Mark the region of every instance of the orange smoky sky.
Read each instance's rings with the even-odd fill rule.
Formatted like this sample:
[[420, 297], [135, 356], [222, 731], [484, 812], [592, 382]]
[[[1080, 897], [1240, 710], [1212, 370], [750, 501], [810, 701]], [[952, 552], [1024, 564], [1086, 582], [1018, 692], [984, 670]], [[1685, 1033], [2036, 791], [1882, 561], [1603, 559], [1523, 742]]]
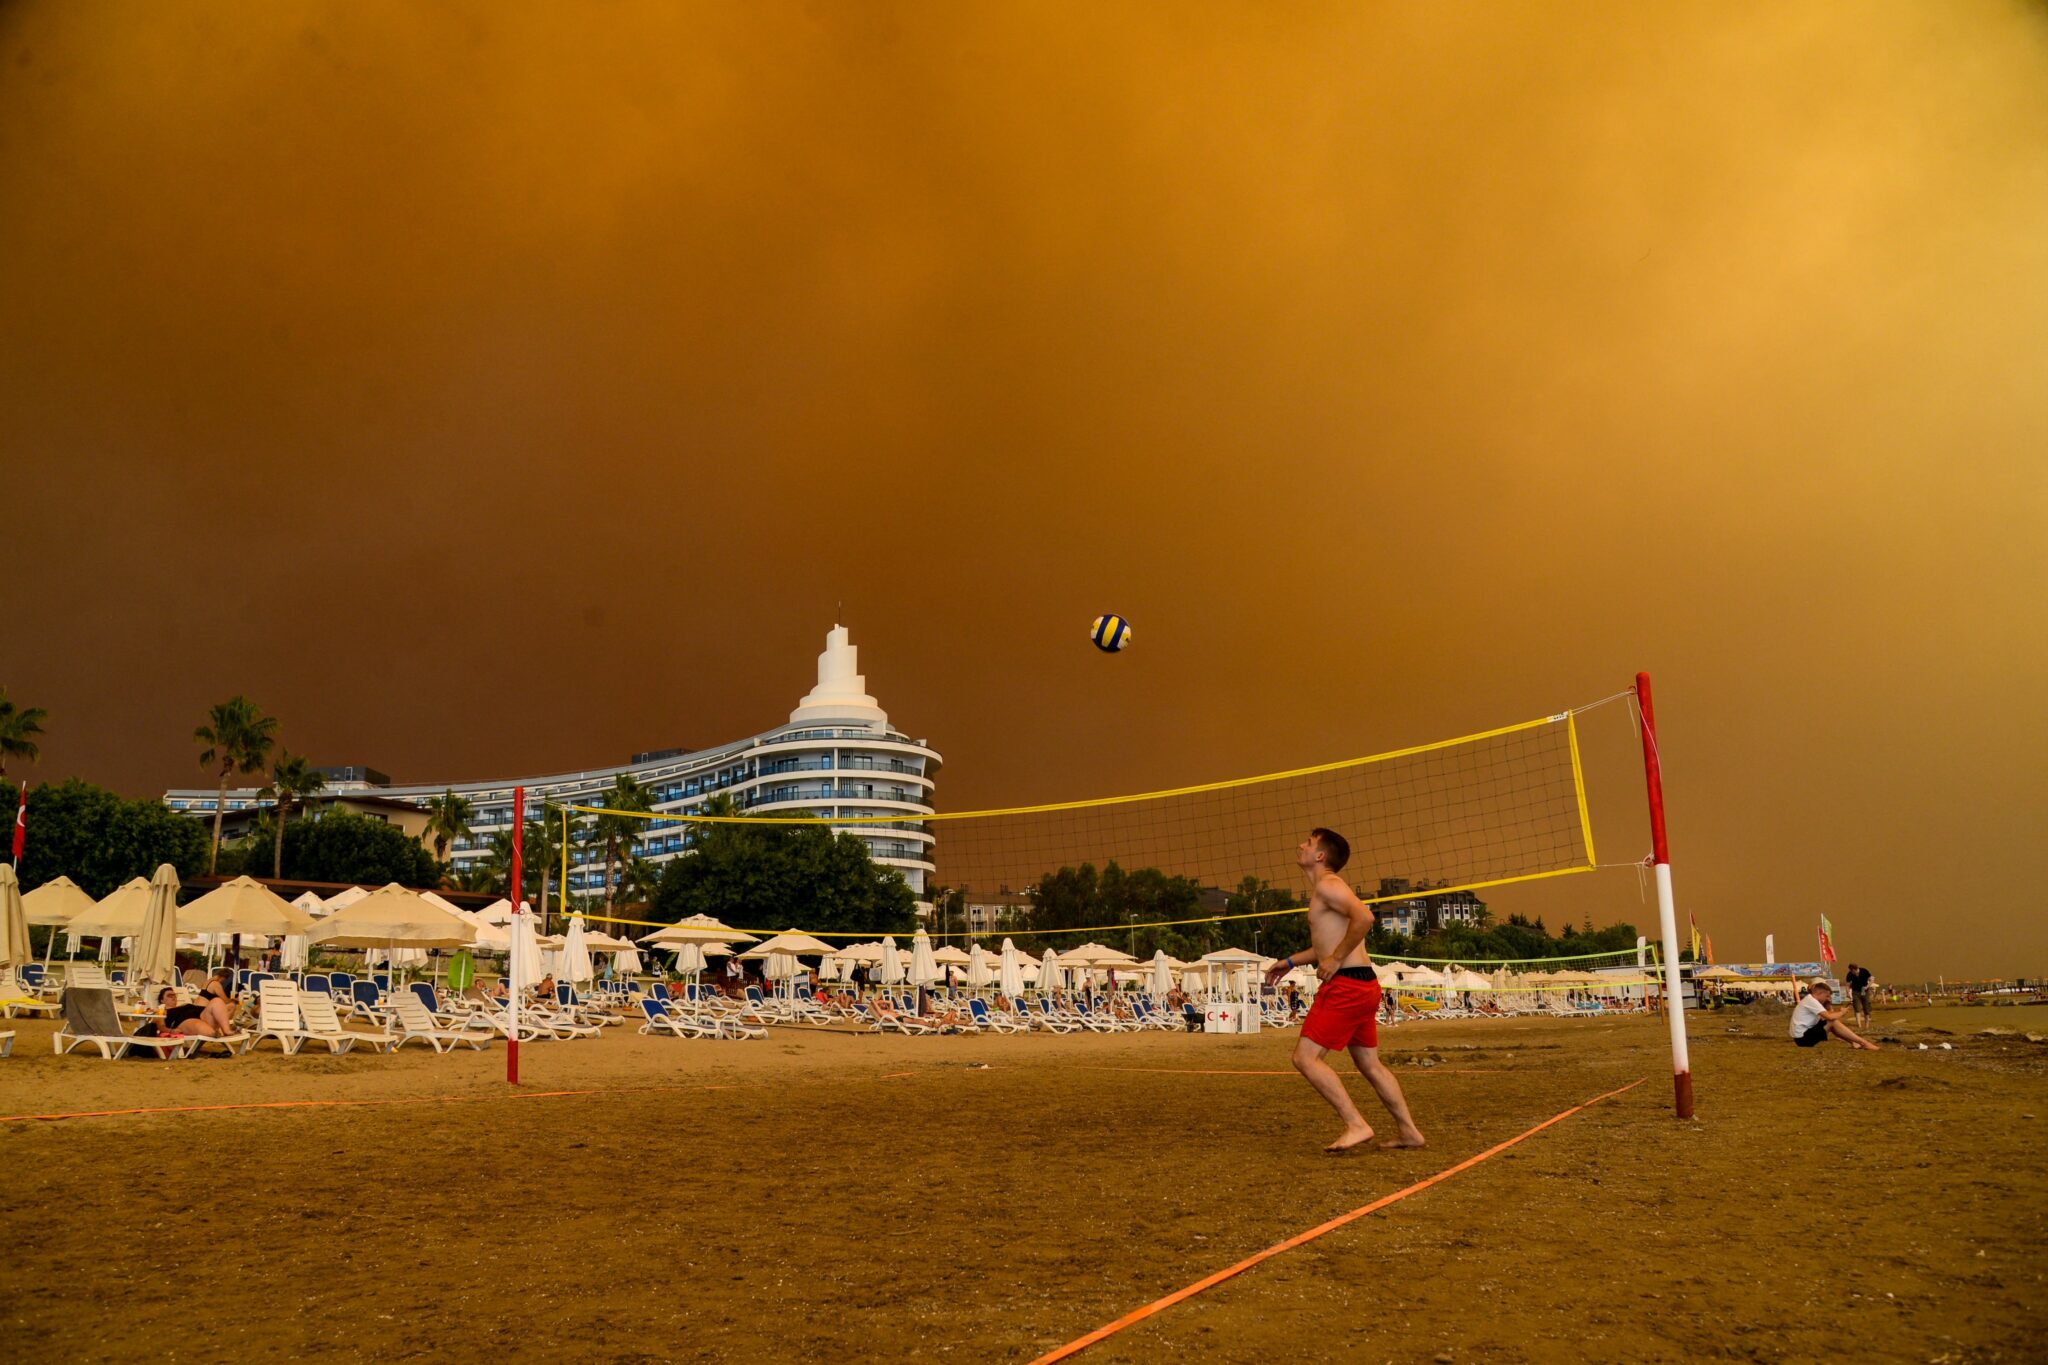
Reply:
[[[1726, 960], [1811, 956], [1817, 914], [1883, 979], [2048, 973], [2048, 607], [2048, 9], [2011, 0], [1837, 4], [930, 4], [16, 3], [0, 7], [0, 513], [6, 551], [0, 685], [52, 714], [35, 779], [80, 775], [141, 796], [203, 781], [190, 735], [208, 704], [242, 691], [280, 718], [292, 749], [421, 781], [543, 773], [752, 734], [786, 718], [837, 615], [892, 719], [945, 753], [939, 800], [951, 809], [1136, 790], [1312, 763], [1528, 719], [1656, 678], [1679, 895]], [[1589, 780], [1605, 860], [1646, 850], [1640, 763], [1621, 707], [1588, 718]], [[1627, 869], [1493, 893], [1495, 912], [1655, 923]], [[1084, 637], [1105, 609], [1135, 622], [1135, 646], [1106, 659]]]

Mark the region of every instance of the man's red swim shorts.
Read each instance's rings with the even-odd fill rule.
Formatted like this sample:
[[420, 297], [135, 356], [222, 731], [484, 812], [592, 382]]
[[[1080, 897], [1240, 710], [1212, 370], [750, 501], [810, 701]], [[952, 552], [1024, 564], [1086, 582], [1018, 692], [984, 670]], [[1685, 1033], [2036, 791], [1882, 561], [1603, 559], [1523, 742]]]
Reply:
[[1321, 986], [1301, 1027], [1302, 1036], [1329, 1050], [1343, 1050], [1353, 1046], [1377, 1047], [1377, 1020], [1382, 1002], [1382, 990], [1378, 980], [1366, 980], [1339, 974]]

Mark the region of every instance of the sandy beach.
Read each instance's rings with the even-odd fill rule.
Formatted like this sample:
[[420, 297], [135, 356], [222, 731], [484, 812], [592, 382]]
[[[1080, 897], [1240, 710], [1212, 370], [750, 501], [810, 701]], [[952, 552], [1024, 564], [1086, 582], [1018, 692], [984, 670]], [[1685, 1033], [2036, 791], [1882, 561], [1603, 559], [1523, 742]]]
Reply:
[[2024, 1041], [2048, 1010], [1880, 1011], [1878, 1032], [1906, 1043], [1875, 1055], [1791, 1047], [1779, 1013], [1726, 1011], [1694, 1018], [1700, 1119], [1672, 1121], [1661, 1024], [1643, 1019], [1445, 1023], [1396, 1028], [1385, 1046], [1432, 1141], [1427, 1151], [1323, 1158], [1330, 1118], [1287, 1067], [1288, 1035], [907, 1039], [787, 1030], [750, 1044], [682, 1044], [615, 1030], [596, 1043], [527, 1046], [518, 1098], [503, 1084], [504, 1053], [199, 1060], [174, 1065], [49, 1056], [46, 1025], [17, 1020], [17, 1055], [0, 1066], [4, 1114], [345, 1100], [343, 1105], [0, 1122], [0, 1149], [15, 1177], [0, 1301], [0, 1350], [109, 1361], [150, 1349], [199, 1360], [279, 1352], [310, 1359], [456, 1359], [537, 1350], [595, 1360], [1028, 1360], [1288, 1236], [1423, 1179], [1592, 1097], [1648, 1079], [1451, 1178], [1270, 1261], [1087, 1350], [1080, 1360], [1663, 1360], [1850, 1355], [1862, 1361], [2022, 1361], [2048, 1349], [2042, 1282], [2048, 1187], [2038, 1155], [2048, 1102], [2048, 1047]]

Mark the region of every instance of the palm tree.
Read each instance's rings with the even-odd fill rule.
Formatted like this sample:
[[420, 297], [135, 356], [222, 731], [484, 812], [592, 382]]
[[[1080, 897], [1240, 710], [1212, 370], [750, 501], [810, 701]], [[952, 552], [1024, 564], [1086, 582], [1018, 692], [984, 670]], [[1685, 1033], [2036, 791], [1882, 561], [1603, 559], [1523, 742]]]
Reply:
[[628, 859], [620, 874], [620, 890], [628, 896], [636, 898], [651, 908], [662, 877], [662, 869], [650, 860], [642, 857], [635, 856]]
[[524, 870], [529, 877], [537, 868], [539, 875], [539, 904], [542, 917], [542, 933], [547, 932], [550, 891], [563, 853], [561, 805], [543, 796], [538, 817], [527, 822], [523, 843]]
[[228, 777], [236, 771], [249, 775], [261, 771], [273, 743], [279, 721], [266, 715], [245, 697], [239, 695], [212, 707], [208, 713], [209, 723], [195, 729], [194, 739], [205, 746], [198, 762], [203, 769], [219, 764], [219, 781], [208, 873], [212, 875], [217, 865]]
[[[604, 815], [597, 818], [595, 834], [604, 848], [605, 866], [604, 870], [605, 902], [608, 911], [613, 904], [616, 890], [613, 879], [614, 867], [622, 857], [630, 859], [645, 822], [628, 815]], [[613, 785], [604, 795], [602, 805], [611, 810], [644, 812], [652, 809], [649, 795], [629, 774], [619, 774]]]
[[278, 757], [272, 769], [270, 784], [259, 791], [259, 797], [272, 799], [276, 804], [273, 879], [281, 878], [282, 847], [285, 825], [295, 800], [318, 792], [325, 787], [325, 777], [310, 767], [305, 757], [280, 747]]
[[471, 801], [454, 793], [451, 787], [440, 797], [432, 799], [427, 806], [428, 818], [422, 835], [433, 840], [436, 860], [445, 862], [448, 848], [452, 842], [469, 837], [473, 832], [469, 822], [474, 810]]
[[46, 709], [38, 707], [19, 707], [6, 697], [4, 689], [0, 689], [0, 778], [4, 778], [9, 758], [20, 758], [33, 764], [39, 756], [39, 747], [35, 740], [43, 731], [42, 723], [47, 717]]

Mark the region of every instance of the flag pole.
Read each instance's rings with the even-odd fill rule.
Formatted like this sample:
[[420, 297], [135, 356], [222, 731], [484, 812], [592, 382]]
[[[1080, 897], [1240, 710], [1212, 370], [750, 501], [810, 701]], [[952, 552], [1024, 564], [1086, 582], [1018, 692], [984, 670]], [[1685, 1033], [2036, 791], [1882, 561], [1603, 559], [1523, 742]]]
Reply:
[[1649, 674], [1637, 673], [1635, 691], [1641, 718], [1641, 731], [1653, 844], [1654, 875], [1658, 898], [1660, 927], [1664, 950], [1666, 1016], [1670, 1032], [1674, 1075], [1675, 1116], [1685, 1120], [1694, 1116], [1693, 1088], [1684, 1014], [1675, 906], [1668, 852], [1660, 758]]
[[507, 1081], [513, 1085], [519, 1084], [518, 1050], [519, 1046], [519, 1010], [522, 984], [519, 978], [521, 917], [523, 902], [523, 842], [524, 788], [520, 786], [514, 789], [512, 843], [510, 872], [511, 930], [511, 949], [508, 962], [508, 973], [511, 983], [508, 992]]

